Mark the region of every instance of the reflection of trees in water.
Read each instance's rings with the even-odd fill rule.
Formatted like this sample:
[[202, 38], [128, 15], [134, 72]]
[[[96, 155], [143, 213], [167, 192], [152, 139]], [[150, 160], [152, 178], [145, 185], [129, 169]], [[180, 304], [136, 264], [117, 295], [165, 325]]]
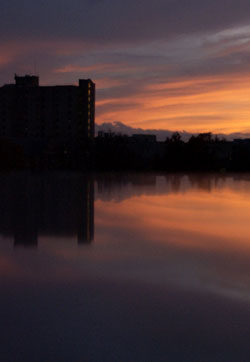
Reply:
[[240, 187], [242, 187], [243, 183], [236, 185], [233, 180], [244, 181], [245, 183], [245, 188], [249, 190], [250, 188], [250, 175], [243, 174], [241, 175], [237, 174], [201, 173], [191, 173], [187, 174], [179, 173], [158, 174], [154, 173], [118, 173], [98, 174], [96, 178], [97, 185], [96, 198], [105, 201], [114, 201], [119, 202], [132, 197], [146, 195], [163, 195], [185, 193], [193, 189], [197, 190], [201, 190], [206, 192], [210, 192], [215, 189], [223, 189], [225, 186], [235, 191]]
[[156, 174], [152, 173], [123, 173], [118, 172], [114, 173], [109, 173], [97, 174], [96, 178], [97, 186], [97, 198], [98, 198], [104, 201], [109, 201], [113, 200], [118, 202], [133, 196], [139, 196], [145, 194], [151, 193], [155, 194], [156, 180]]
[[182, 176], [178, 174], [171, 174], [166, 176], [166, 183], [170, 185], [171, 192], [175, 193], [179, 193], [184, 185], [184, 176]]
[[190, 184], [191, 184], [193, 189], [194, 188], [200, 189], [205, 191], [210, 192], [215, 188], [217, 188], [221, 182], [224, 184], [225, 178], [224, 176], [213, 175], [209, 174], [199, 174], [201, 175], [190, 174], [189, 177]]
[[37, 245], [37, 240], [39, 235], [46, 235], [65, 236], [76, 235], [79, 243], [89, 242], [93, 240], [94, 234], [94, 191], [93, 180], [91, 177], [79, 174], [69, 173], [50, 173], [37, 175], [27, 172], [6, 175], [1, 175], [0, 180], [0, 208], [1, 213], [0, 224], [0, 232], [4, 235], [13, 235], [15, 245]]

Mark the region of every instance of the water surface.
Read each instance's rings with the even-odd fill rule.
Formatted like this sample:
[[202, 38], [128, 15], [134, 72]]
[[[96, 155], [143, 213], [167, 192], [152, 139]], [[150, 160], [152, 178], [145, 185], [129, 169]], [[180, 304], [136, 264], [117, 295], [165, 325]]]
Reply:
[[31, 174], [23, 172], [0, 175], [0, 339], [0, 361], [161, 361], [228, 362], [232, 361], [249, 362], [250, 356], [250, 175], [191, 175], [119, 174], [85, 175], [70, 173]]

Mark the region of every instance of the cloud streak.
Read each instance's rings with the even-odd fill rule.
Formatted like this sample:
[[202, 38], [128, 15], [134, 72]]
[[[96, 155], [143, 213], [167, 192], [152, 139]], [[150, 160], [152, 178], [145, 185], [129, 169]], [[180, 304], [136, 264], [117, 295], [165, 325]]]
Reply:
[[22, 1], [10, 0], [0, 2], [2, 18], [0, 25], [0, 84], [10, 82], [13, 73], [39, 73], [42, 84], [76, 84], [79, 78], [92, 78], [97, 84], [97, 123], [118, 121], [136, 127], [186, 130], [190, 132], [212, 131], [229, 133], [233, 132], [250, 131], [249, 119], [250, 81], [250, 3], [246, 0], [240, 0], [236, 3], [229, 0], [188, 0], [127, 1], [115, 0], [53, 0]]

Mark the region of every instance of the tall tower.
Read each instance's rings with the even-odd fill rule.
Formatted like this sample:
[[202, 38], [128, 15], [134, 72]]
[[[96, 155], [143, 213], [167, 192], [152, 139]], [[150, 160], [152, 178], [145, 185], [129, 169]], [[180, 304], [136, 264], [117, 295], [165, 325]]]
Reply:
[[80, 127], [80, 135], [82, 131], [83, 137], [93, 141], [95, 132], [95, 125], [94, 127], [95, 121], [95, 84], [89, 79], [80, 79], [79, 82], [79, 117]]

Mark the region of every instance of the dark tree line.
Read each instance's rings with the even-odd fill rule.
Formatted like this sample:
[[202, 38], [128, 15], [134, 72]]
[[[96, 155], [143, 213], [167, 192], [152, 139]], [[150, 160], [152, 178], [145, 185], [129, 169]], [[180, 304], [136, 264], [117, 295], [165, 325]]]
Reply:
[[154, 139], [139, 137], [132, 137], [110, 133], [102, 137], [97, 137], [94, 143], [88, 144], [78, 147], [75, 145], [69, 147], [62, 144], [44, 147], [42, 151], [33, 151], [29, 152], [20, 146], [4, 139], [0, 140], [0, 169], [25, 168], [95, 170], [151, 170], [176, 171], [250, 171], [250, 140], [236, 140], [232, 142], [221, 139], [209, 133], [204, 133], [193, 136], [186, 142], [183, 141], [179, 133], [175, 132], [163, 142], [158, 142]]
[[166, 139], [165, 142], [134, 142], [131, 137], [113, 134], [109, 134], [107, 137], [97, 138], [95, 146], [95, 168], [99, 169], [118, 170], [124, 169], [139, 170], [150, 170], [183, 171], [220, 171], [224, 170], [233, 171], [250, 171], [250, 141], [246, 140], [235, 142], [230, 142], [212, 135], [212, 133], [203, 133], [193, 136], [186, 142], [183, 141], [179, 133], [175, 132], [171, 137]]

